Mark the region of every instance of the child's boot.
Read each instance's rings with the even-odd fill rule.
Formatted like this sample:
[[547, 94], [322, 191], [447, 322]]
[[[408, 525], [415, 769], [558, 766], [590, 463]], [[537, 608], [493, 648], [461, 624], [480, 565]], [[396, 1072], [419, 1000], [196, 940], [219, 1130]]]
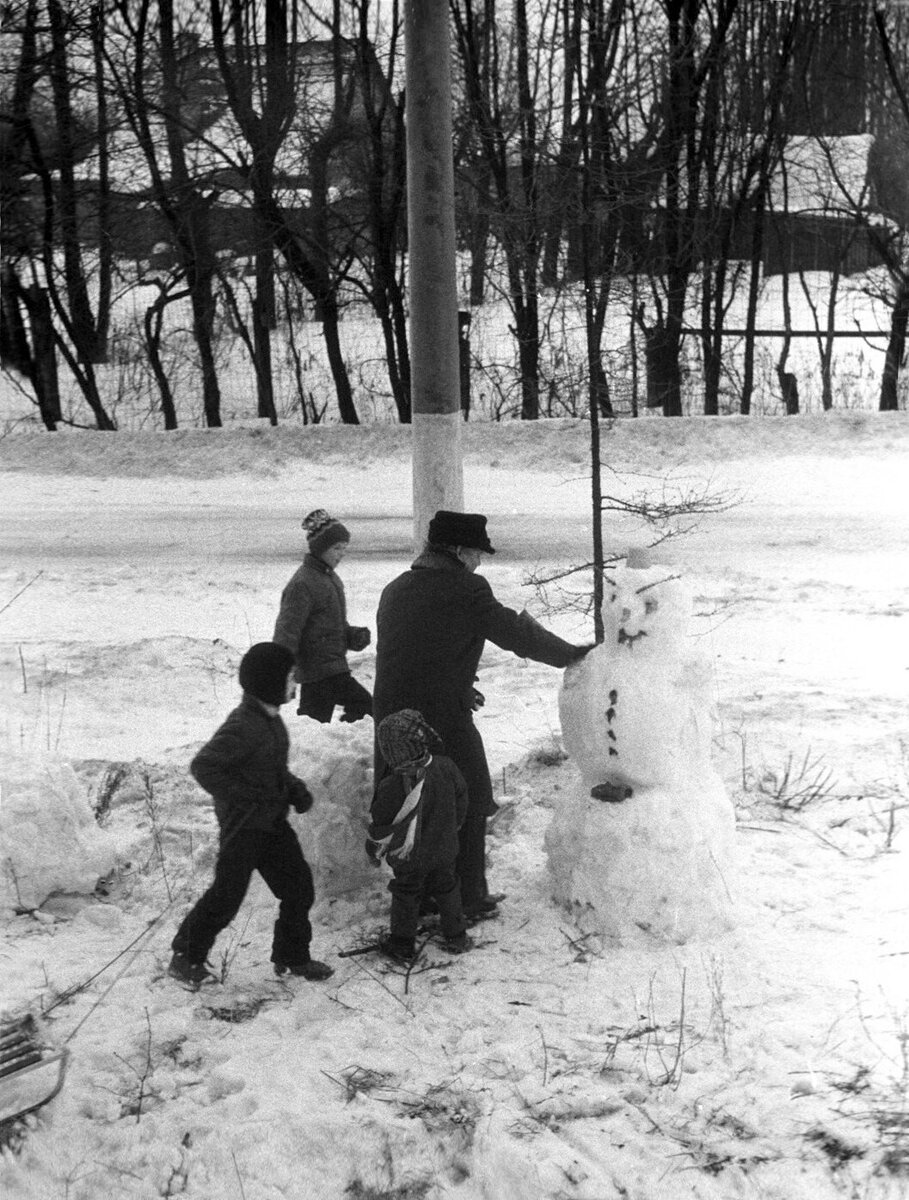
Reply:
[[499, 914], [498, 903], [489, 896], [472, 904], [464, 905], [464, 912], [468, 925], [472, 925], [497, 918]]
[[324, 981], [334, 974], [333, 968], [322, 962], [311, 959], [299, 959], [287, 961], [275, 959], [273, 963], [274, 971], [277, 976], [282, 976], [287, 974], [304, 978], [309, 981]]
[[383, 955], [395, 962], [409, 965], [416, 959], [415, 945], [413, 939], [408, 940], [389, 935], [379, 941], [378, 948]]
[[463, 932], [451, 936], [445, 937], [443, 941], [443, 947], [445, 951], [451, 954], [458, 955], [465, 953], [474, 948], [475, 943], [467, 933]]
[[168, 968], [168, 974], [179, 981], [197, 987], [209, 980], [213, 981], [217, 978], [204, 961], [200, 962], [191, 960], [184, 952], [174, 952]]

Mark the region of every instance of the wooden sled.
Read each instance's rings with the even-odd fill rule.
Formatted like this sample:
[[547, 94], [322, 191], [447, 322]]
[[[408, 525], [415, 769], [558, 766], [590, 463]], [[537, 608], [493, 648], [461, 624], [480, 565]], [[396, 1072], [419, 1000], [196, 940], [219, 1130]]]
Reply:
[[68, 1057], [68, 1051], [50, 1051], [41, 1045], [35, 1021], [31, 1014], [17, 1020], [0, 1021], [0, 1125], [16, 1120], [45, 1105], [57, 1095], [63, 1085]]

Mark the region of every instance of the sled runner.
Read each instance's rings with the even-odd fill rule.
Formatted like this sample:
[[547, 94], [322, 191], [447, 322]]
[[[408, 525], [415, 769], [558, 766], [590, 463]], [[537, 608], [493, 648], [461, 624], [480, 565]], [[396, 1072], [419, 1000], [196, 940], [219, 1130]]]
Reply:
[[68, 1051], [50, 1052], [41, 1045], [34, 1018], [29, 1015], [17, 1020], [0, 1022], [0, 1124], [16, 1120], [45, 1105], [57, 1095], [63, 1085], [68, 1055]]

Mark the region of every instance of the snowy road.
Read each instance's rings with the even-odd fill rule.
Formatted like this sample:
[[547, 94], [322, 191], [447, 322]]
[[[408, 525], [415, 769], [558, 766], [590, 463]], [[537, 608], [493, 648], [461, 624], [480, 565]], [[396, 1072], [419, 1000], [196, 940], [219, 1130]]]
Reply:
[[[303, 508], [317, 500], [350, 522], [356, 534], [350, 557], [407, 559], [411, 543], [409, 467], [397, 461], [373, 465], [366, 477], [360, 467], [334, 468], [316, 481], [286, 473], [276, 479], [216, 478], [199, 481], [7, 474], [0, 477], [4, 516], [0, 531], [0, 556], [9, 565], [59, 556], [72, 560], [172, 561], [294, 561], [300, 552], [299, 520]], [[692, 468], [686, 477], [730, 504], [728, 510], [699, 517], [696, 532], [666, 545], [663, 554], [695, 571], [744, 571], [757, 557], [760, 571], [783, 577], [801, 562], [807, 580], [844, 556], [860, 555], [862, 561], [833, 573], [854, 583], [901, 586], [909, 572], [909, 523], [904, 519], [905, 461], [896, 456], [878, 461], [870, 472], [866, 460], [823, 460], [801, 465], [798, 460]], [[588, 479], [555, 472], [501, 472], [467, 468], [464, 506], [489, 513], [498, 563], [578, 560], [589, 555], [590, 504]], [[609, 476], [603, 486], [624, 498], [646, 490], [655, 499], [661, 496], [659, 481], [628, 474], [619, 482]], [[608, 548], [621, 549], [629, 535], [618, 516], [606, 511], [604, 525]]]

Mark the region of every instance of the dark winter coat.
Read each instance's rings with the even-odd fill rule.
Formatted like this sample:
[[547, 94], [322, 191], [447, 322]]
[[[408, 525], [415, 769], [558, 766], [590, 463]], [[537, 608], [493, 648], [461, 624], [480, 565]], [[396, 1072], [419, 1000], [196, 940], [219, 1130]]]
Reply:
[[369, 641], [368, 630], [347, 625], [344, 587], [337, 573], [319, 557], [308, 554], [284, 589], [272, 640], [288, 648], [294, 655], [296, 663], [296, 680], [301, 683], [312, 683], [349, 671], [346, 656], [348, 649], [362, 649]]
[[[458, 853], [458, 831], [467, 813], [467, 786], [461, 773], [448, 756], [435, 755], [426, 769], [421, 795], [414, 819], [417, 825], [413, 850], [404, 865], [407, 869], [422, 872], [446, 865], [453, 866]], [[405, 829], [393, 830], [392, 826], [414, 780], [390, 772], [381, 779], [376, 789], [370, 811], [369, 839], [376, 842], [392, 833], [393, 838], [388, 860], [393, 869], [397, 864], [394, 852], [403, 840]]]
[[213, 796], [218, 823], [224, 835], [242, 829], [273, 830], [286, 818], [290, 805], [302, 813], [312, 804], [312, 798], [305, 784], [288, 770], [289, 737], [281, 715], [271, 715], [255, 697], [244, 694], [241, 704], [231, 712], [210, 740], [201, 748], [190, 764], [190, 772], [203, 789]]
[[[576, 660], [583, 651], [541, 627], [527, 613], [518, 613], [498, 603], [486, 578], [467, 570], [459, 560], [447, 554], [430, 551], [420, 555], [411, 568], [387, 585], [381, 596], [377, 616], [377, 643], [373, 709], [376, 724], [391, 713], [406, 707], [417, 709], [440, 735], [446, 752], [466, 778], [471, 811], [490, 814], [496, 810], [484, 746], [472, 719], [475, 677], [486, 640], [519, 656], [562, 668]], [[386, 768], [377, 754], [375, 778], [380, 779]]]

